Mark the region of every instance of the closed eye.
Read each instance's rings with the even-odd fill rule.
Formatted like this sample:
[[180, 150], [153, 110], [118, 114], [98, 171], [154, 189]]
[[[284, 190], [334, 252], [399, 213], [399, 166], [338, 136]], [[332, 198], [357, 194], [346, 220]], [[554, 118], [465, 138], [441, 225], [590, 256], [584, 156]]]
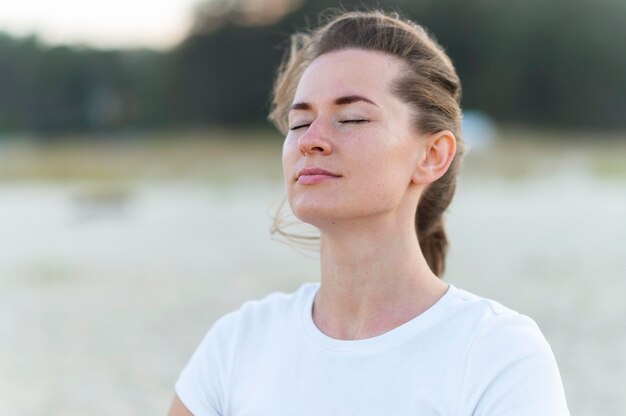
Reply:
[[357, 124], [369, 122], [371, 120], [361, 119], [355, 119], [353, 120], [344, 120], [339, 122], [342, 123], [352, 123]]
[[[371, 120], [363, 119], [355, 119], [351, 120], [346, 120], [338, 121], [343, 124], [345, 123], [360, 124], [369, 122]], [[310, 126], [310, 123], [306, 123], [308, 124], [303, 124], [294, 126], [290, 128], [291, 131]]]
[[310, 124], [300, 124], [302, 125], [297, 125], [290, 128], [291, 131], [293, 131], [301, 128], [310, 126]]

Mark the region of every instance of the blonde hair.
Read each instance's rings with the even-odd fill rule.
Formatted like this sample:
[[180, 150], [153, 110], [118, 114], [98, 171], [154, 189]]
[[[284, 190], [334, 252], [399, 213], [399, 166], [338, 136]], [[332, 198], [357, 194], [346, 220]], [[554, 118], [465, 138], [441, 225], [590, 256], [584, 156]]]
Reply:
[[[454, 194], [463, 148], [460, 131], [461, 117], [460, 101], [461, 93], [460, 81], [452, 63], [439, 44], [419, 25], [396, 14], [388, 14], [382, 11], [335, 12], [318, 28], [307, 33], [297, 33], [292, 36], [290, 45], [279, 68], [273, 90], [271, 111], [268, 117], [284, 135], [288, 131], [287, 118], [289, 107], [292, 103], [298, 83], [304, 71], [313, 60], [326, 53], [343, 49], [353, 48], [383, 52], [400, 58], [405, 64], [404, 70], [393, 86], [393, 93], [416, 110], [415, 125], [417, 131], [426, 134], [449, 129], [457, 138], [457, 152], [453, 161], [446, 173], [436, 181], [429, 185], [420, 198], [415, 214], [415, 227], [420, 247], [431, 270], [439, 277], [443, 275], [448, 244], [443, 222], [443, 214], [448, 207]], [[272, 231], [291, 238], [298, 238], [282, 230], [280, 219], [276, 219]]]

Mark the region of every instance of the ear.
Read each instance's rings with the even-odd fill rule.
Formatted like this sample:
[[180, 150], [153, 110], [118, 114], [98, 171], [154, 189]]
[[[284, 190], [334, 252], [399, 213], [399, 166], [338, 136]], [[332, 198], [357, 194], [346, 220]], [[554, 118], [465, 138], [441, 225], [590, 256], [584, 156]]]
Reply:
[[413, 182], [417, 184], [429, 184], [435, 181], [445, 174], [454, 158], [456, 151], [456, 139], [453, 133], [448, 130], [442, 130], [422, 138], [423, 142], [423, 154], [421, 155], [412, 177]]

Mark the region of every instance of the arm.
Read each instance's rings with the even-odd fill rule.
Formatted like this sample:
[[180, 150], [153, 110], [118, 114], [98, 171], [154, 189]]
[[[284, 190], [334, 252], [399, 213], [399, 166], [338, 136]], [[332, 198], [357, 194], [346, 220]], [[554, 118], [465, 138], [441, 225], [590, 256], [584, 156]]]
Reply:
[[175, 395], [171, 406], [169, 411], [168, 416], [193, 416], [193, 415], [184, 405], [180, 400], [177, 395]]

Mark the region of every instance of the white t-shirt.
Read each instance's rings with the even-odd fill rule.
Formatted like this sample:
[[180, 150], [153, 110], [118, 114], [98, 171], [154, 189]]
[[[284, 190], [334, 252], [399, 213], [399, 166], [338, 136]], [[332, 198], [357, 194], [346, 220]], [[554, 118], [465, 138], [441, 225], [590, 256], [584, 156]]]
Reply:
[[319, 283], [308, 283], [292, 294], [274, 293], [259, 301], [246, 302], [241, 308], [222, 317], [213, 326], [195, 352], [176, 383], [176, 394], [194, 415], [247, 416], [419, 416], [442, 415], [503, 416], [560, 416], [569, 415], [558, 369], [551, 349], [534, 321], [493, 301], [479, 297], [450, 285], [445, 295], [429, 309], [408, 322], [384, 334], [368, 339], [350, 341], [334, 339], [319, 331], [312, 318], [312, 305]]

